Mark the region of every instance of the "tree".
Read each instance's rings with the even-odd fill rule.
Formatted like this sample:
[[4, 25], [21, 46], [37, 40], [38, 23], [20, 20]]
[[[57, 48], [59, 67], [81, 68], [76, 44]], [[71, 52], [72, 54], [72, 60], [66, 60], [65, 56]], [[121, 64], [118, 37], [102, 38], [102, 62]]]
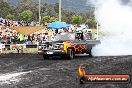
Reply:
[[54, 5], [54, 9], [56, 13], [59, 13], [59, 3], [57, 3]]
[[42, 17], [42, 22], [45, 22], [50, 23], [50, 16], [46, 16]]
[[87, 21], [86, 24], [87, 26], [88, 24], [89, 28], [96, 28], [96, 24], [95, 17], [94, 16], [90, 16]]
[[0, 17], [5, 17], [6, 15], [10, 13], [10, 5], [6, 2], [4, 0], [0, 0]]
[[32, 11], [28, 10], [23, 11], [20, 15], [22, 20], [23, 20], [27, 22], [31, 20], [32, 19], [32, 15], [33, 15]]
[[42, 18], [42, 22], [45, 22], [50, 23], [58, 20], [57, 19], [57, 18], [49, 16], [45, 16], [43, 17]]
[[54, 22], [58, 20], [59, 19], [52, 16], [50, 19], [52, 23], [53, 22]]
[[72, 22], [72, 21], [71, 17], [67, 17], [66, 23], [67, 22], [69, 24], [73, 23]]
[[9, 14], [4, 18], [12, 20], [14, 19], [14, 15]]
[[72, 23], [71, 17], [67, 17], [66, 15], [62, 15], [62, 21], [67, 23], [70, 24]]
[[61, 20], [65, 22], [67, 21], [67, 17], [66, 16], [62, 14]]
[[83, 16], [77, 15], [73, 15], [72, 18], [72, 23], [75, 24], [80, 25], [80, 23], [81, 23], [83, 18], [81, 17]]
[[75, 16], [75, 13], [67, 9], [63, 10], [62, 11], [62, 21], [63, 21], [70, 24], [72, 23], [72, 18], [71, 18], [74, 14]]
[[29, 4], [32, 0], [20, 0], [21, 3]]

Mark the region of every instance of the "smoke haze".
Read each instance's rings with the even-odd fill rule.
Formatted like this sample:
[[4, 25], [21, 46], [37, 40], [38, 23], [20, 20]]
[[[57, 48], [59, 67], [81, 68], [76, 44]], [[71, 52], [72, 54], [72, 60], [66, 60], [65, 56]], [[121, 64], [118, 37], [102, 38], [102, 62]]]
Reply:
[[94, 4], [96, 9], [95, 10], [95, 16], [97, 21], [100, 25], [100, 30], [102, 30], [105, 36], [101, 39], [101, 44], [93, 48], [92, 52], [94, 56], [110, 56], [127, 55], [132, 55], [132, 22], [132, 10], [131, 6], [132, 6], [131, 2], [132, 2], [131, 0], [127, 0], [128, 2], [124, 4], [125, 3], [121, 1], [123, 0], [96, 0], [92, 1]]

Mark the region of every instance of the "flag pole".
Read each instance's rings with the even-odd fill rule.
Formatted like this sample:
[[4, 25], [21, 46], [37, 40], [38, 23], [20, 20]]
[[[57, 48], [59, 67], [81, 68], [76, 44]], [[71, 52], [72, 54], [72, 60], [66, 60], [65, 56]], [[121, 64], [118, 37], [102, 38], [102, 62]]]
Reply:
[[41, 0], [39, 0], [39, 24], [40, 26], [41, 18], [41, 5], [40, 7], [41, 3]]
[[61, 0], [59, 0], [59, 21], [61, 21]]

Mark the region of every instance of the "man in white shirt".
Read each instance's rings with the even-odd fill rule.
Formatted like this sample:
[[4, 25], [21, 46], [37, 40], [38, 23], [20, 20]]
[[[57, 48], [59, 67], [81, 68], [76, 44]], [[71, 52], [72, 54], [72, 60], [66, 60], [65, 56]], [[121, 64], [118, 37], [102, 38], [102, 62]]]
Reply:
[[54, 32], [51, 36], [51, 41], [55, 40], [54, 39]]

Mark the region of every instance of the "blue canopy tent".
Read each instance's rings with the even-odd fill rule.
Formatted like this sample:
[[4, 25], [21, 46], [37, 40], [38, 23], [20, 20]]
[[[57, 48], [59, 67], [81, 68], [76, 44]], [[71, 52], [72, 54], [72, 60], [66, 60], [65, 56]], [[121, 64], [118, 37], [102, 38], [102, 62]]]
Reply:
[[63, 22], [57, 21], [55, 22], [49, 23], [48, 28], [54, 29], [58, 29], [65, 28], [69, 27], [71, 25], [66, 24], [66, 22]]

